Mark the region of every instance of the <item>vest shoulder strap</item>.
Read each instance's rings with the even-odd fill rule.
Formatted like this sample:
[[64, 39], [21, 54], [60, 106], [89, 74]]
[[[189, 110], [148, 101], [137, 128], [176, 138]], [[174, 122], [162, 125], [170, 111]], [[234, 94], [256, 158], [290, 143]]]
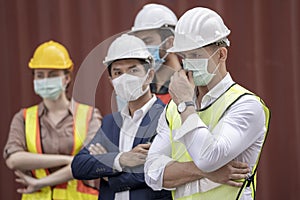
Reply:
[[38, 109], [38, 105], [37, 105], [24, 109], [25, 129], [26, 144], [29, 152], [38, 153], [43, 153], [42, 150], [40, 132], [39, 122]]
[[77, 103], [75, 105], [75, 110], [73, 119], [74, 121], [74, 126], [73, 124], [74, 132], [73, 130], [74, 143], [73, 147], [72, 154], [73, 155], [77, 154], [80, 150], [86, 138], [88, 131], [89, 123], [92, 117], [93, 108], [91, 106], [83, 104]]
[[241, 86], [237, 84], [233, 84], [233, 85], [211, 104], [203, 109], [201, 109], [198, 113], [201, 119], [209, 128], [209, 129], [213, 129], [229, 108], [238, 100], [245, 95], [252, 95], [254, 94]]

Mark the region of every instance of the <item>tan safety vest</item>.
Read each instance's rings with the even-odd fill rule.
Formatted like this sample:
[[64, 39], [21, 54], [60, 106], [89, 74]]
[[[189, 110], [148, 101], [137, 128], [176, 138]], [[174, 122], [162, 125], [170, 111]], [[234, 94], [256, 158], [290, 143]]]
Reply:
[[[172, 191], [173, 199], [188, 200], [232, 200], [239, 199], [242, 193], [246, 186], [251, 186], [252, 192], [252, 196], [255, 197], [256, 174], [257, 166], [259, 159], [261, 150], [252, 171], [252, 175], [249, 179], [245, 180], [238, 180], [244, 182], [242, 188], [239, 188], [226, 185], [221, 185], [205, 192], [200, 192], [198, 188], [199, 181], [192, 182], [179, 187], [174, 191]], [[237, 84], [234, 84], [222, 95], [212, 104], [206, 108], [197, 113], [202, 121], [206, 124], [210, 131], [212, 131], [224, 114], [230, 107], [233, 104], [241, 97], [245, 95], [255, 95]], [[172, 100], [167, 107], [166, 116], [169, 126], [170, 130], [170, 139], [172, 143], [172, 158], [179, 162], [187, 162], [192, 161], [192, 159], [184, 145], [181, 143], [173, 140], [172, 131], [180, 128], [181, 124], [181, 120], [180, 115], [177, 111], [177, 106]], [[258, 96], [255, 97], [261, 102], [265, 114], [266, 120], [266, 130], [264, 140], [265, 141], [268, 130], [270, 114], [269, 110]]]
[[[98, 192], [97, 190], [87, 186], [81, 181], [77, 180], [71, 180], [71, 181], [52, 187], [48, 186], [43, 188], [39, 191], [31, 194], [22, 194], [22, 200], [85, 200], [96, 200], [98, 196]], [[29, 152], [42, 154], [42, 146], [40, 134], [40, 128], [38, 112], [38, 106], [36, 105], [31, 107], [24, 110], [25, 127], [26, 141], [27, 147]], [[75, 108], [73, 128], [74, 130], [73, 134], [74, 140], [73, 149], [71, 155], [77, 154], [80, 150], [87, 135], [88, 127], [92, 114], [92, 107], [82, 104], [75, 103]], [[35, 169], [37, 170], [32, 170], [32, 174], [39, 179], [49, 175], [49, 171], [46, 169]]]

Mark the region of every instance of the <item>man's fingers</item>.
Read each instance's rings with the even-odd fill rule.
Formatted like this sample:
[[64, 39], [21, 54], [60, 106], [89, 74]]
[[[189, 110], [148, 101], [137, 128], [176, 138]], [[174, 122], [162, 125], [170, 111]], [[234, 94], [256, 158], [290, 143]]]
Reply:
[[230, 179], [235, 180], [243, 179], [247, 178], [247, 174], [232, 174], [230, 177]]
[[182, 76], [186, 77], [186, 71], [182, 69], [178, 71], [178, 76]]
[[106, 150], [101, 144], [97, 143], [95, 144], [97, 145], [91, 144], [90, 147], [87, 149], [91, 152], [89, 153], [93, 155], [98, 154], [103, 154], [108, 152]]
[[139, 153], [138, 154], [138, 158], [141, 159], [146, 159], [147, 155]]
[[101, 153], [107, 153], [106, 149], [100, 144], [98, 143], [96, 143], [96, 147], [100, 150], [98, 151], [101, 151]]
[[237, 174], [248, 174], [250, 171], [250, 169], [248, 168], [232, 168], [232, 173]]
[[150, 143], [148, 144], [140, 144], [138, 145], [133, 149], [130, 151], [136, 153], [141, 153], [147, 155], [148, 153], [148, 149], [149, 149], [151, 145]]
[[233, 166], [231, 167], [238, 168], [248, 168], [248, 164], [243, 162], [236, 161], [232, 161], [229, 163]]
[[89, 148], [90, 154], [94, 155], [98, 153], [95, 146], [93, 145], [92, 144]]
[[140, 153], [144, 155], [147, 155], [148, 154], [148, 150], [141, 148], [139, 150], [138, 148], [138, 153]]
[[187, 76], [189, 81], [191, 85], [195, 85], [193, 77], [193, 72], [192, 71], [188, 71], [188, 72]]
[[235, 187], [240, 187], [244, 184], [242, 182], [238, 182], [231, 180], [230, 180], [225, 184]]
[[145, 144], [139, 144], [138, 147], [140, 147], [144, 149], [149, 149], [151, 145], [152, 144], [149, 143]]

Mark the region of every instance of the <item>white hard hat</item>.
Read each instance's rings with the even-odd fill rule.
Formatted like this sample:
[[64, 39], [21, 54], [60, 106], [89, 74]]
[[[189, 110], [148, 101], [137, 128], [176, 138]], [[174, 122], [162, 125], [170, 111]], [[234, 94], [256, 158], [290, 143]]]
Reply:
[[116, 60], [133, 58], [138, 59], [142, 59], [152, 64], [153, 64], [153, 59], [151, 54], [148, 50], [144, 42], [140, 39], [134, 36], [126, 34], [123, 34], [123, 35], [114, 40], [111, 44], [108, 50], [107, 56], [105, 58], [103, 62], [107, 67], [109, 65]]
[[229, 41], [227, 37], [230, 33], [230, 31], [225, 25], [221, 17], [215, 12], [207, 8], [199, 7], [187, 11], [183, 15], [179, 20], [176, 26], [173, 47], [168, 50], [168, 52], [179, 52], [191, 50], [199, 48], [214, 43], [221, 42], [225, 42], [229, 47]]
[[140, 10], [135, 19], [134, 24], [134, 25], [131, 30], [132, 32], [145, 30], [161, 28], [162, 27], [175, 26], [177, 22], [178, 21], [176, 16], [170, 9], [163, 5], [157, 4], [148, 4], [144, 6], [142, 10]]

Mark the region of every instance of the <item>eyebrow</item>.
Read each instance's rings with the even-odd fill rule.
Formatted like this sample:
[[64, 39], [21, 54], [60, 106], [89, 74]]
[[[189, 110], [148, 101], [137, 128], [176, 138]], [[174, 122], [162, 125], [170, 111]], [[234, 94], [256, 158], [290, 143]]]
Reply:
[[[128, 67], [129, 69], [136, 68], [138, 66], [135, 64], [133, 65], [132, 65]], [[120, 71], [121, 69], [117, 67], [115, 67], [111, 70], [116, 71]]]
[[114, 67], [113, 69], [112, 67], [112, 71], [120, 71], [120, 68], [118, 68]]
[[129, 69], [136, 68], [138, 66], [135, 64], [131, 66], [130, 65]]

